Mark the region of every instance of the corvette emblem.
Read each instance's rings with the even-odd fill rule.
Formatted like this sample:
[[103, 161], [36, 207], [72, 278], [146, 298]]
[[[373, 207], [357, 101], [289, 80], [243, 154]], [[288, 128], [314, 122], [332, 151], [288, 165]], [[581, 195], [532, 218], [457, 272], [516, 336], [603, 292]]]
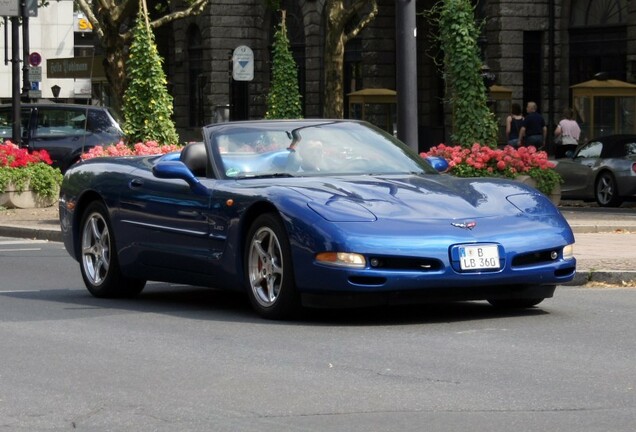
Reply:
[[471, 230], [478, 224], [474, 221], [473, 221], [462, 222], [464, 223], [451, 222], [451, 224], [452, 226], [465, 229]]

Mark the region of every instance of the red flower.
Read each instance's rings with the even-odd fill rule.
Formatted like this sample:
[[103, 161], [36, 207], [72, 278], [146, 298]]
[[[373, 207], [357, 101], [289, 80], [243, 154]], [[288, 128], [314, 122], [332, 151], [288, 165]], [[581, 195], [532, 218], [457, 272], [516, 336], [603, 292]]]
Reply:
[[539, 151], [534, 147], [522, 147], [518, 149], [508, 146], [501, 149], [493, 149], [487, 146], [483, 146], [475, 142], [470, 148], [455, 146], [451, 147], [441, 144], [420, 155], [423, 157], [432, 156], [444, 157], [449, 163], [449, 172], [455, 175], [465, 177], [490, 176], [495, 175], [514, 178], [520, 173], [525, 173], [536, 168], [544, 170], [554, 168], [554, 164], [548, 161], [547, 152]]
[[10, 141], [6, 141], [2, 144], [0, 144], [0, 167], [5, 167], [20, 168], [31, 164], [42, 163], [50, 165], [53, 163], [50, 156], [46, 150], [34, 151], [33, 153], [29, 153], [27, 149], [20, 148], [15, 144]]
[[132, 148], [121, 141], [119, 143], [105, 147], [101, 146], [97, 146], [82, 154], [81, 159], [84, 160], [96, 157], [113, 156], [113, 157], [134, 156], [156, 155], [165, 154], [171, 152], [178, 151], [183, 147], [176, 145], [162, 145], [154, 141], [148, 141], [144, 143], [136, 143]]

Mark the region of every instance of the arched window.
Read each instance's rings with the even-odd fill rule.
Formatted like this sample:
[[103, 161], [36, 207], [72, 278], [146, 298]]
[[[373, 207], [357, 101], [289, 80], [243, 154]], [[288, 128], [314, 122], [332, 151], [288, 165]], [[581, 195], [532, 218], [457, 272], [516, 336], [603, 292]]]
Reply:
[[626, 80], [627, 29], [626, 25], [629, 0], [572, 0], [569, 25], [570, 51], [570, 85], [576, 84], [592, 79], [596, 73], [604, 72], [608, 78]]
[[627, 8], [629, 0], [573, 0], [572, 3], [570, 21], [570, 27], [606, 26], [611, 25], [625, 25], [627, 16]]
[[204, 88], [207, 82], [206, 77], [203, 73], [203, 49], [201, 32], [197, 25], [193, 24], [187, 29], [188, 63], [188, 78], [189, 110], [189, 126], [193, 127], [202, 126], [204, 123]]

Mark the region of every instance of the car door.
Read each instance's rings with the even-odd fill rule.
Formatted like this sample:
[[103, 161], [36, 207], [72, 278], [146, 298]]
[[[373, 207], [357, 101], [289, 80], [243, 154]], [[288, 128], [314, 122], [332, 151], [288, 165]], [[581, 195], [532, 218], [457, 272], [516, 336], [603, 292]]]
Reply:
[[[211, 225], [211, 195], [196, 195], [187, 183], [179, 179], [161, 179], [154, 177], [149, 170], [136, 170], [131, 178], [120, 202], [121, 214], [118, 218], [125, 241], [134, 250], [135, 260], [149, 266], [185, 271], [192, 273], [209, 273], [211, 263], [223, 244], [210, 235]], [[124, 251], [125, 255], [133, 251]]]
[[601, 141], [591, 141], [580, 148], [571, 161], [565, 160], [559, 163], [558, 170], [564, 181], [561, 187], [563, 196], [573, 197], [590, 198], [594, 196], [594, 184], [595, 170], [599, 163], [603, 145]]
[[47, 107], [36, 107], [29, 143], [30, 150], [46, 150], [53, 161], [53, 165], [64, 170], [71, 164], [73, 158], [77, 158], [84, 148], [91, 144], [90, 133], [87, 133], [85, 128], [87, 116], [89, 109], [55, 106]]
[[[13, 140], [13, 107], [8, 105], [0, 108], [0, 142], [9, 141]], [[20, 129], [21, 145], [28, 148], [29, 126], [31, 118], [31, 108], [27, 107], [21, 107]]]

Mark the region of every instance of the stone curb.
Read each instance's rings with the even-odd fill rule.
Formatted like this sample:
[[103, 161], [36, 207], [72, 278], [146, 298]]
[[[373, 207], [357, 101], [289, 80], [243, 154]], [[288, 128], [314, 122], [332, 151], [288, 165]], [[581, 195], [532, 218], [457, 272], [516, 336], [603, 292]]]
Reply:
[[3, 226], [0, 226], [0, 236], [45, 240], [58, 242], [62, 242], [62, 237], [60, 229], [52, 229], [28, 227], [22, 227], [7, 225]]
[[593, 233], [602, 233], [625, 232], [636, 232], [636, 226], [625, 227], [624, 225], [581, 225], [579, 226], [575, 225], [571, 225], [571, 228], [574, 234]]
[[590, 282], [604, 283], [617, 286], [636, 285], [636, 271], [622, 271], [600, 270], [581, 270], [577, 269], [576, 275], [572, 281], [563, 285], [570, 286], [578, 286], [585, 285]]

